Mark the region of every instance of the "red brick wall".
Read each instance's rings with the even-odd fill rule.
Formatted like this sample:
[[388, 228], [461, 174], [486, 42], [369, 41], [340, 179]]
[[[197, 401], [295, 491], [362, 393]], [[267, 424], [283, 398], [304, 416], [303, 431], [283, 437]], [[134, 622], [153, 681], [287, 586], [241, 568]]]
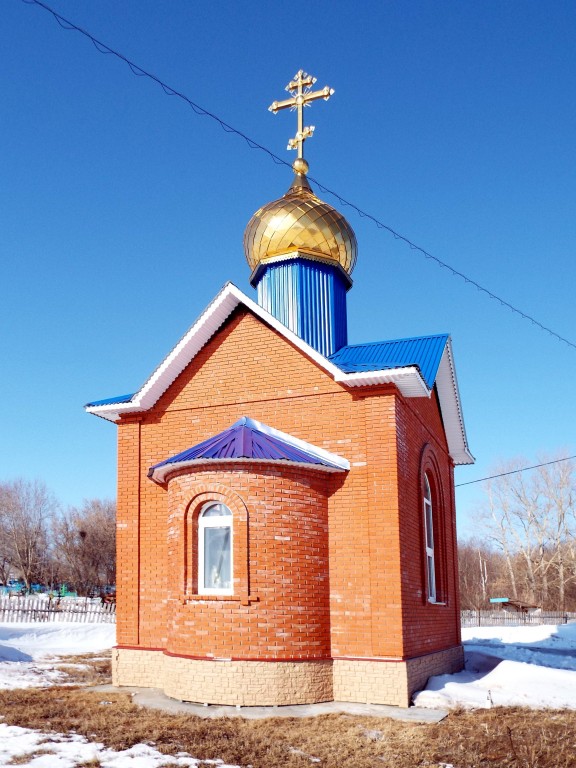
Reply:
[[[447, 607], [427, 605], [422, 596], [421, 500], [419, 494], [420, 457], [425, 444], [433, 446], [441, 471], [448, 524], [445, 545], [450, 575], [446, 589], [451, 594], [454, 586], [451, 469], [436, 399], [404, 399], [393, 386], [347, 390], [279, 335], [247, 311], [238, 311], [181, 374], [156, 405], [137, 422], [119, 425], [119, 645], [153, 648], [179, 647], [191, 656], [206, 652], [209, 644], [197, 634], [198, 624], [185, 624], [193, 609], [189, 604], [174, 608], [178, 591], [168, 577], [171, 572], [167, 532], [169, 524], [168, 492], [146, 478], [148, 467], [229, 427], [237, 419], [245, 415], [348, 458], [352, 468], [342, 481], [332, 480], [327, 499], [331, 652], [339, 657], [378, 656], [400, 657], [448, 647], [457, 642], [455, 591]], [[262, 613], [264, 602], [245, 605], [225, 601], [206, 607], [207, 626], [225, 620], [233, 632], [234, 615], [243, 628], [255, 626], [252, 617]], [[256, 485], [264, 500], [272, 489], [282, 497], [282, 479], [258, 471], [246, 486], [248, 473], [242, 472], [232, 481], [220, 477], [218, 483], [235, 487], [240, 498], [251, 497]], [[294, 484], [295, 499], [305, 486], [312, 493], [309, 477], [297, 470], [289, 470], [285, 482]], [[234, 645], [250, 655], [254, 644], [243, 636], [251, 631], [234, 633]], [[298, 590], [289, 593], [294, 615], [298, 613], [301, 597]], [[173, 618], [186, 634], [181, 642], [171, 628]], [[288, 653], [288, 643], [274, 648], [273, 653]], [[318, 648], [327, 649], [323, 627]], [[265, 509], [258, 495], [254, 509]], [[139, 574], [140, 592], [135, 592]]]
[[[241, 659], [314, 659], [330, 657], [328, 557], [328, 496], [331, 480], [325, 473], [260, 465], [229, 464], [222, 469], [204, 469], [172, 479], [169, 484], [170, 524], [171, 529], [169, 571], [171, 576], [169, 610], [170, 631], [167, 647], [169, 652], [200, 657], [231, 657]], [[195, 595], [197, 563], [189, 555], [194, 549], [197, 515], [203, 504], [212, 498], [227, 504], [233, 513], [234, 597], [226, 598]]]
[[139, 581], [140, 561], [140, 426], [139, 421], [125, 421], [118, 430], [118, 457], [117, 538], [117, 640], [119, 644], [139, 645], [139, 609], [140, 587]]
[[[435, 393], [430, 400], [412, 399], [399, 403], [398, 438], [400, 456], [399, 463], [401, 526], [401, 558], [404, 577], [402, 587], [405, 655], [412, 657], [454, 646], [460, 643], [459, 624], [459, 604], [457, 570], [453, 470], [441, 424]], [[428, 470], [437, 487], [433, 489], [433, 498], [436, 515], [434, 522], [435, 555], [437, 578], [438, 605], [428, 602], [425, 567], [422, 555], [424, 549], [423, 470]]]

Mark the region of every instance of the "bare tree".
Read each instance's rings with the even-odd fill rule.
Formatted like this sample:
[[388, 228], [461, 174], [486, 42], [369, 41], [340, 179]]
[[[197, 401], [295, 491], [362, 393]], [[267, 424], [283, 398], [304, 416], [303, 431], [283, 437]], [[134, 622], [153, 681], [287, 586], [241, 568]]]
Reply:
[[515, 539], [514, 517], [505, 494], [501, 494], [498, 487], [495, 492], [494, 485], [488, 485], [486, 490], [487, 496], [487, 506], [481, 518], [489, 545], [494, 546], [503, 556], [505, 563], [513, 599], [518, 599], [518, 590], [514, 565]]
[[475, 537], [458, 543], [458, 555], [460, 582], [460, 592], [462, 608], [469, 610], [476, 610], [488, 608], [490, 597], [495, 597], [508, 592], [508, 581], [506, 569], [506, 561], [504, 555], [493, 547], [485, 540]]
[[482, 545], [477, 539], [458, 543], [458, 567], [460, 583], [460, 596], [462, 608], [466, 610], [472, 609], [477, 610], [483, 608], [486, 602], [487, 565], [481, 551]]
[[[501, 554], [506, 565], [509, 588], [512, 596], [549, 608], [564, 609], [566, 605], [566, 590], [576, 577], [574, 566], [576, 543], [576, 470], [573, 461], [561, 461], [526, 472], [513, 472], [516, 468], [525, 466], [527, 462], [520, 459], [496, 470], [509, 473], [486, 484], [487, 502], [483, 512], [483, 526], [487, 539]], [[552, 462], [551, 458], [544, 458], [541, 463]]]
[[[576, 483], [574, 462], [570, 461], [546, 466], [540, 468], [535, 480], [544, 503], [544, 514], [540, 522], [543, 530], [541, 539], [546, 542], [546, 558], [548, 565], [544, 572], [546, 579], [546, 593], [552, 588], [557, 589], [557, 601], [559, 609], [564, 610], [566, 602], [566, 586], [576, 580]], [[550, 578], [554, 578], [554, 582], [550, 584]]]
[[116, 509], [113, 501], [94, 499], [85, 501], [80, 508], [70, 507], [54, 523], [54, 536], [55, 550], [60, 560], [65, 576], [76, 588], [80, 594], [86, 594], [92, 589], [115, 583], [115, 572], [116, 556], [115, 549]]
[[[12, 574], [12, 566], [10, 550], [8, 539], [6, 534], [4, 522], [0, 510], [0, 584], [7, 584]], [[0, 486], [0, 509], [1, 511], [2, 499], [2, 486]]]
[[5, 567], [8, 563], [24, 581], [26, 589], [30, 589], [32, 583], [43, 581], [46, 574], [50, 557], [50, 550], [48, 533], [50, 520], [56, 508], [56, 503], [52, 495], [42, 482], [18, 480], [0, 485], [0, 530], [3, 541], [0, 555], [4, 561]]

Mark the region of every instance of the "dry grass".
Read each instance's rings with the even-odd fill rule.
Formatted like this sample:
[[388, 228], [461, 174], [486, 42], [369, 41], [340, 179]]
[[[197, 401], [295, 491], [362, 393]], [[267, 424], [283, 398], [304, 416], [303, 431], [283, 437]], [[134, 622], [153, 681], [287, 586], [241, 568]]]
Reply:
[[456, 768], [484, 768], [488, 766], [513, 766], [517, 768], [567, 768], [576, 765], [576, 712], [537, 712], [520, 709], [496, 709], [473, 712], [455, 712], [438, 725], [419, 725], [376, 718], [329, 715], [320, 717], [259, 720], [244, 720], [240, 718], [203, 719], [198, 717], [170, 715], [136, 706], [128, 694], [106, 694], [67, 687], [0, 692], [0, 709], [4, 714], [4, 722], [45, 731], [74, 732], [102, 742], [115, 749], [125, 749], [140, 742], [151, 744], [166, 755], [184, 751], [204, 760], [221, 758], [227, 762], [258, 768], [299, 768], [312, 765], [310, 757], [320, 758], [322, 768], [368, 768], [425, 766], [431, 768], [450, 763]]
[[22, 765], [26, 764], [30, 762], [35, 758], [45, 756], [47, 752], [35, 751], [33, 752], [27, 753], [20, 755], [14, 756], [6, 765], [10, 766], [15, 765]]
[[61, 657], [58, 661], [54, 663], [54, 667], [66, 675], [65, 683], [75, 683], [83, 685], [97, 685], [111, 683], [111, 651], [106, 652], [94, 653]]
[[[255, 721], [238, 718], [204, 719], [192, 716], [172, 715], [134, 705], [129, 694], [108, 694], [67, 686], [56, 688], [0, 691], [0, 710], [3, 722], [48, 732], [77, 733], [119, 750], [144, 741], [168, 756], [184, 751], [201, 760], [222, 759], [227, 762], [255, 768], [300, 768], [317, 764], [324, 768], [437, 768], [450, 764], [457, 768], [486, 768], [490, 766], [517, 768], [576, 768], [576, 711], [540, 711], [498, 708], [473, 712], [456, 711], [441, 723], [432, 725], [404, 723], [388, 719], [334, 715], [311, 718], [280, 718]], [[100, 654], [64, 658], [57, 666], [68, 674], [70, 682], [79, 681], [84, 685], [109, 682], [109, 659]], [[85, 768], [98, 768], [99, 761], [90, 761]], [[320, 763], [312, 763], [310, 758], [320, 758]]]

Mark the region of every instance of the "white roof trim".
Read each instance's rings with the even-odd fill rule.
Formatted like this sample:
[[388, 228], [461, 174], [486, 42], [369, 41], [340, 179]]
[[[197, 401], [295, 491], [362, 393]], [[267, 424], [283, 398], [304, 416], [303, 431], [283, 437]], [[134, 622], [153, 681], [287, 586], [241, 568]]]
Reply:
[[334, 380], [345, 383], [349, 386], [366, 386], [391, 383], [397, 386], [405, 397], [429, 397], [431, 392], [428, 388], [416, 365], [406, 367], [364, 372], [345, 373], [339, 370]]
[[330, 473], [335, 473], [344, 471], [342, 468], [305, 462], [297, 462], [284, 459], [260, 459], [240, 457], [241, 458], [231, 458], [212, 458], [196, 459], [169, 464], [156, 469], [149, 476], [155, 483], [160, 484], [165, 483], [168, 476], [179, 470], [199, 466], [216, 464], [220, 465], [224, 463], [229, 464], [263, 464], [296, 467], [314, 471], [320, 471]]
[[[405, 397], [429, 397], [431, 393], [416, 366], [377, 371], [345, 373], [285, 326], [231, 283], [227, 283], [187, 332], [129, 402], [86, 406], [86, 411], [111, 421], [117, 421], [122, 414], [137, 413], [151, 409], [189, 363], [225, 322], [234, 309], [241, 304], [298, 348], [336, 381], [350, 387], [366, 386], [393, 383]], [[449, 340], [439, 367], [436, 380], [450, 453], [456, 463], [473, 463], [473, 458], [468, 450], [450, 344]]]
[[449, 450], [455, 464], [473, 464], [475, 460], [469, 450], [463, 418], [460, 398], [453, 358], [451, 339], [448, 338], [440, 363], [436, 379], [436, 384]]

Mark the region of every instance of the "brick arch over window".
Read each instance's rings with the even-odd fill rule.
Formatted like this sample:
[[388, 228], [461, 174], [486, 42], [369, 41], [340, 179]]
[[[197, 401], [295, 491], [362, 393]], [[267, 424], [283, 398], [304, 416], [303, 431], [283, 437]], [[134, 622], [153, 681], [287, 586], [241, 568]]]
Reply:
[[178, 475], [169, 481], [168, 489], [170, 502], [169, 549], [172, 555], [171, 559], [179, 575], [180, 586], [178, 595], [183, 602], [198, 597], [198, 520], [200, 515], [209, 503], [220, 503], [226, 506], [232, 514], [233, 537], [233, 571], [232, 575], [233, 591], [232, 597], [243, 603], [248, 603], [250, 592], [248, 558], [249, 553], [248, 540], [248, 508], [241, 496], [224, 485], [199, 481], [190, 483], [190, 476]]
[[435, 452], [431, 444], [425, 444], [421, 454], [419, 477], [419, 491], [422, 573], [424, 602], [442, 604], [448, 602], [447, 586], [448, 582], [447, 576], [446, 527], [446, 493], [442, 483], [440, 466]]

